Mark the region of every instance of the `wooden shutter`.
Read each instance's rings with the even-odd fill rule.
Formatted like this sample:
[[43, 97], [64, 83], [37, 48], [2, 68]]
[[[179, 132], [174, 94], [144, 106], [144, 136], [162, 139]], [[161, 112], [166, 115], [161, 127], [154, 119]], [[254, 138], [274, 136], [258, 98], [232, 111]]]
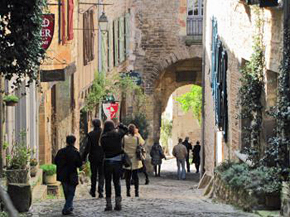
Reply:
[[89, 36], [88, 38], [89, 34], [88, 18], [89, 16], [88, 11], [86, 11], [85, 13], [84, 11], [83, 18], [83, 30], [84, 28], [83, 33], [83, 57], [84, 65], [87, 65], [89, 60], [88, 59], [88, 52]]
[[65, 44], [66, 40], [66, 12], [65, 14], [66, 9], [65, 4], [65, 0], [62, 0], [61, 16], [62, 34], [61, 38], [62, 40], [62, 44]]
[[74, 4], [74, 0], [68, 0], [68, 40], [72, 40], [74, 36], [73, 31], [73, 20]]
[[89, 13], [90, 14], [89, 19], [89, 35], [90, 41], [88, 49], [89, 49], [89, 59], [91, 62], [94, 58], [94, 36], [95, 38], [94, 29], [94, 11], [92, 8]]
[[114, 66], [117, 66], [119, 62], [119, 58], [118, 51], [119, 53], [118, 43], [119, 45], [118, 40], [118, 20], [115, 20], [114, 23]]
[[128, 12], [125, 17], [125, 51], [127, 57], [129, 55], [130, 41], [130, 15]]
[[113, 42], [113, 28], [112, 26], [114, 25], [110, 24], [109, 25], [108, 37], [108, 70], [110, 71], [113, 67], [113, 47], [114, 49]]
[[119, 54], [120, 62], [123, 62], [125, 59], [125, 52], [124, 47], [125, 43], [124, 38], [124, 17], [120, 17], [119, 20]]

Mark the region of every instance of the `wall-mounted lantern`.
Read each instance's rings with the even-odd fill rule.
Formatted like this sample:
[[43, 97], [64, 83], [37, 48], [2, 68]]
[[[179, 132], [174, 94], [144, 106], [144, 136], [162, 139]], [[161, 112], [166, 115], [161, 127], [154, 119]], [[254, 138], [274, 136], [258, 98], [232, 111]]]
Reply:
[[108, 19], [104, 12], [102, 12], [102, 14], [99, 18], [99, 27], [101, 31], [101, 32], [105, 32], [108, 31]]

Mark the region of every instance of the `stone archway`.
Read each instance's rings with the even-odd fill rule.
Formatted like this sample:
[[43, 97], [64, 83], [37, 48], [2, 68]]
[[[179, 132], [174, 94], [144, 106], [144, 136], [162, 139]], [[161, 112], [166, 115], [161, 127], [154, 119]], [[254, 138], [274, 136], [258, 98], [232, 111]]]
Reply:
[[155, 80], [154, 85], [153, 93], [148, 95], [150, 99], [151, 105], [147, 110], [147, 116], [151, 124], [151, 132], [149, 136], [149, 142], [151, 143], [159, 140], [160, 136], [161, 118], [162, 114], [166, 108], [167, 102], [170, 96], [175, 90], [184, 85], [193, 84], [201, 86], [202, 82], [202, 59], [198, 57], [187, 59], [178, 61], [164, 69]]

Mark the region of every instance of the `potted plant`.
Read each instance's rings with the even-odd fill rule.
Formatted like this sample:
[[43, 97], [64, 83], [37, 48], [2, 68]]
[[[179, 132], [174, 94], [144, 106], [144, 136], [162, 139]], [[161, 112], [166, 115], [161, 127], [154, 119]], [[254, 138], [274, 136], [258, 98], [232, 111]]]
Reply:
[[56, 165], [54, 164], [44, 164], [39, 167], [43, 170], [44, 174], [44, 182], [47, 184], [55, 184], [56, 182]]
[[19, 99], [16, 95], [7, 95], [3, 97], [3, 101], [5, 102], [6, 106], [14, 106], [18, 103]]
[[30, 149], [27, 147], [26, 140], [26, 133], [21, 131], [20, 136], [17, 142], [14, 142], [11, 148], [8, 152], [6, 156], [7, 160], [7, 164], [6, 175], [8, 188], [7, 191], [16, 209], [20, 212], [24, 212], [28, 211], [31, 205], [32, 197], [31, 187], [29, 183], [29, 171], [28, 164], [31, 153]]
[[37, 173], [38, 167], [38, 163], [36, 158], [31, 158], [30, 161], [30, 175], [31, 177], [35, 177]]

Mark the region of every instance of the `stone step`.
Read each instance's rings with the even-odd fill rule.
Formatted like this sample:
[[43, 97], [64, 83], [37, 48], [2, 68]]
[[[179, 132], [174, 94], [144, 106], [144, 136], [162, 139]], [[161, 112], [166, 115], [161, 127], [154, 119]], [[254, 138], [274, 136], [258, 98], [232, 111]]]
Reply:
[[29, 182], [31, 186], [31, 187], [33, 190], [36, 186], [41, 185], [42, 185], [43, 181], [43, 173], [42, 169], [39, 168], [35, 177], [31, 177]]
[[33, 202], [41, 200], [44, 200], [46, 198], [47, 194], [47, 186], [45, 185], [37, 185], [33, 188], [32, 193], [32, 198]]

